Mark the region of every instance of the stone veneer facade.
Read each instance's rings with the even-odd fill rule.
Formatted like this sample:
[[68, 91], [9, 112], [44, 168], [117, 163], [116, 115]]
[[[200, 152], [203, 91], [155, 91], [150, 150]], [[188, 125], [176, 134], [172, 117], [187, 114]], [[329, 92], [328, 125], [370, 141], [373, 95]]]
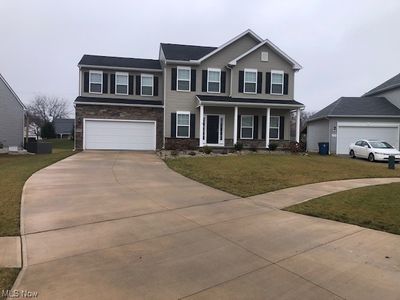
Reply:
[[76, 124], [75, 135], [75, 149], [79, 150], [83, 150], [83, 118], [104, 119], [138, 120], [152, 120], [156, 121], [156, 148], [160, 150], [163, 146], [163, 108], [153, 107], [125, 106], [95, 105], [76, 104], [75, 111], [76, 109], [76, 116], [75, 120]]

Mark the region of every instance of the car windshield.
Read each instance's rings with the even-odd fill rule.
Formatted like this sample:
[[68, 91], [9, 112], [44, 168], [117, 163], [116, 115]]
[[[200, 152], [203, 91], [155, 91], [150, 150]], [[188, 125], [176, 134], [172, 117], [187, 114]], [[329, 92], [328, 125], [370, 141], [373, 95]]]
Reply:
[[393, 147], [389, 144], [386, 142], [370, 142], [370, 143], [373, 148], [386, 149], [393, 149]]

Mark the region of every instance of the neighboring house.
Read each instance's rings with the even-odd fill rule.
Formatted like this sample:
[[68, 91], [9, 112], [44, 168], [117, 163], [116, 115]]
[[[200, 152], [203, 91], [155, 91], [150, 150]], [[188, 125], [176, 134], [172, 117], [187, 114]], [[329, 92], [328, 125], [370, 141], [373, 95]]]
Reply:
[[6, 147], [14, 147], [12, 146], [23, 147], [24, 131], [24, 126], [25, 106], [1, 74], [0, 75], [0, 144]]
[[[301, 69], [300, 65], [268, 40], [263, 40], [250, 30], [248, 30], [219, 47], [210, 47], [161, 43], [158, 60], [84, 55], [78, 65], [80, 77], [80, 94], [75, 101], [76, 116], [75, 145], [76, 149], [122, 149], [141, 150], [198, 148], [206, 145], [214, 147], [230, 147], [239, 142], [249, 146], [267, 148], [270, 142], [288, 141], [290, 137], [290, 112], [295, 111], [299, 114], [304, 105], [294, 100], [294, 73]], [[295, 139], [299, 140], [299, 118]]]
[[54, 119], [53, 122], [55, 132], [58, 138], [68, 138], [72, 137], [73, 132], [74, 128], [74, 119], [64, 119], [58, 118], [60, 119]]
[[348, 154], [350, 144], [360, 139], [380, 139], [388, 142], [399, 149], [400, 131], [400, 73], [394, 77], [368, 92], [361, 97], [342, 97], [312, 116], [308, 122], [307, 129], [307, 150], [311, 152], [318, 152], [318, 142], [330, 142], [330, 153], [337, 154]]

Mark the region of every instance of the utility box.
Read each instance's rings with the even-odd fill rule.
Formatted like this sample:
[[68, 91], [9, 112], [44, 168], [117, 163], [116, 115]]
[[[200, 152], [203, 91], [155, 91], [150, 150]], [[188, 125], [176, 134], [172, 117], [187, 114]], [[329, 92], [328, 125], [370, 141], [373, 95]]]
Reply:
[[395, 169], [395, 156], [389, 156], [388, 163], [388, 168], [391, 169]]
[[35, 142], [28, 142], [26, 145], [26, 150], [31, 153], [42, 154], [51, 154], [52, 152], [52, 145], [51, 143]]
[[329, 153], [329, 143], [324, 143], [320, 142], [319, 144], [318, 142], [319, 150], [319, 154], [322, 155], [328, 155]]

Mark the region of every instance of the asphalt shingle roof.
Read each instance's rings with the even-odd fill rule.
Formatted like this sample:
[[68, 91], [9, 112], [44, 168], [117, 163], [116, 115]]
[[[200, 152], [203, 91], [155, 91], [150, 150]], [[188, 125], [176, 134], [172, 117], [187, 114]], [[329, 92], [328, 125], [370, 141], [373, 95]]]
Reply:
[[366, 96], [371, 96], [376, 94], [382, 91], [392, 89], [390, 88], [400, 87], [400, 73], [376, 87], [363, 95]]
[[56, 134], [71, 134], [73, 131], [74, 123], [74, 119], [54, 119], [53, 122]]
[[385, 97], [342, 97], [337, 100], [331, 104], [321, 110], [312, 116], [311, 115], [310, 121], [317, 119], [328, 117], [349, 116], [383, 116], [381, 117], [390, 116], [400, 116], [400, 109], [387, 100]]
[[268, 99], [246, 98], [237, 98], [225, 96], [207, 95], [197, 95], [198, 98], [202, 101], [212, 101], [225, 102], [229, 103], [231, 102], [235, 103], [239, 103], [268, 104], [274, 104], [293, 105], [303, 105], [303, 104], [294, 100], [278, 100], [280, 101]]
[[100, 66], [111, 67], [135, 68], [142, 69], [150, 69], [161, 70], [161, 65], [159, 60], [153, 59], [132, 58], [120, 57], [103, 56], [95, 55], [89, 55], [85, 54], [80, 61], [78, 65]]
[[203, 46], [189, 45], [175, 44], [165, 43], [161, 43], [161, 47], [165, 56], [166, 60], [177, 60], [184, 61], [197, 60], [203, 57], [218, 48], [216, 47]]

